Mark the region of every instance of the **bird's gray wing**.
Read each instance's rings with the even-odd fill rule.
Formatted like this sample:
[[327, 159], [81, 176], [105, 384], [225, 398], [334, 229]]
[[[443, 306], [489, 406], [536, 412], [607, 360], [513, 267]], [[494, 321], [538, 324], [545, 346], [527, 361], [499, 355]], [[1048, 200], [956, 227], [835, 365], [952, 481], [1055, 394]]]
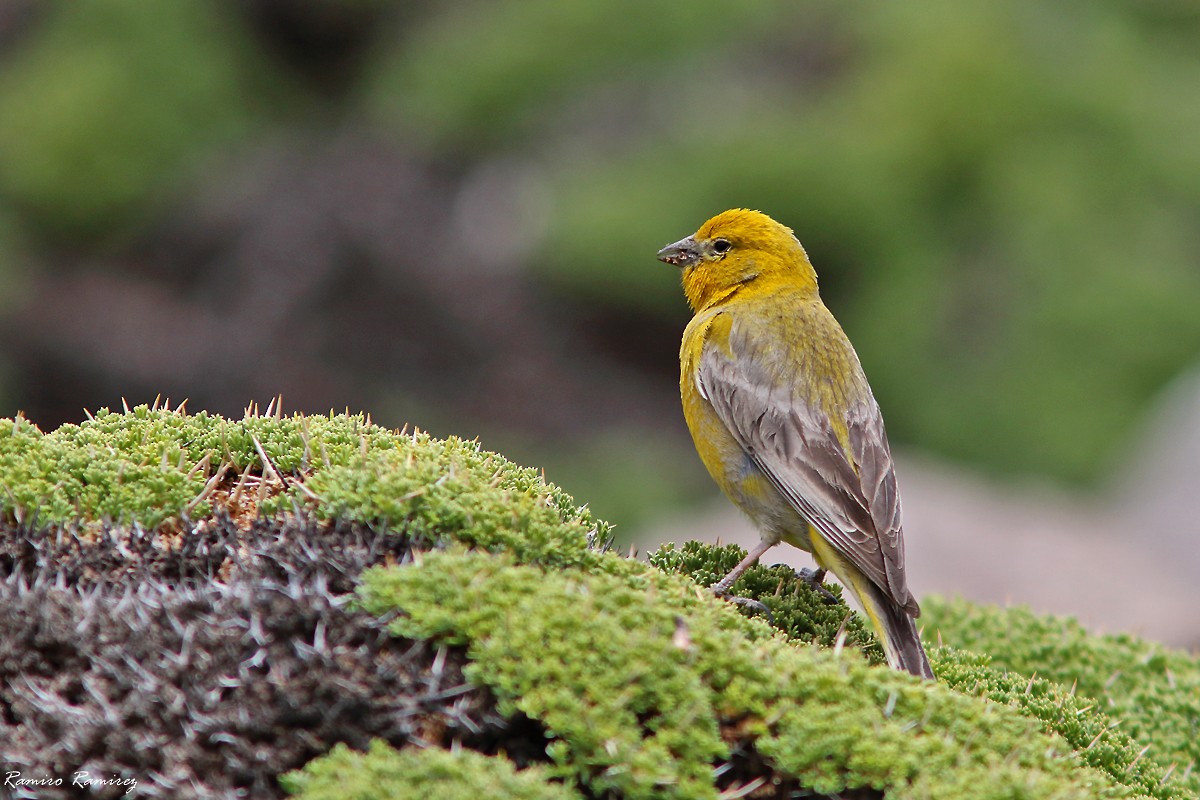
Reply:
[[762, 364], [771, 360], [757, 357], [752, 340], [734, 334], [725, 346], [706, 346], [700, 357], [696, 377], [698, 388], [731, 433], [775, 488], [837, 551], [911, 614], [919, 613], [917, 603], [908, 591], [905, 576], [900, 502], [893, 465], [880, 412], [854, 357], [852, 361], [863, 390], [858, 400], [848, 403], [844, 418], [850, 452], [843, 449], [830, 417], [807, 398], [813, 396], [801, 370], [773, 371]]

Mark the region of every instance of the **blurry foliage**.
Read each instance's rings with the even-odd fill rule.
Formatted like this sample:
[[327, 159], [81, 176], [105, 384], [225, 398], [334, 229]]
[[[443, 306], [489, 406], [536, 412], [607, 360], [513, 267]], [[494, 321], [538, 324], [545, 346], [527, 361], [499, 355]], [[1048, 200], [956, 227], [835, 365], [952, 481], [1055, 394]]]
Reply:
[[[682, 323], [686, 317], [673, 270], [653, 261], [653, 253], [726, 206], [756, 206], [794, 228], [816, 264], [827, 300], [854, 339], [896, 439], [1003, 471], [1029, 471], [1086, 481], [1103, 471], [1148, 398], [1200, 352], [1200, 139], [1200, 13], [1180, 2], [1051, 5], [1033, 0], [978, 6], [948, 2], [845, 7], [834, 2], [559, 3], [519, 0], [441, 4], [351, 4], [336, 48], [337, 80], [319, 80], [330, 54], [314, 46], [339, 4], [317, 0], [287, 9], [272, 3], [47, 3], [0, 52], [0, 214], [48, 248], [105, 246], [156, 215], [192, 181], [231, 182], [235, 168], [218, 157], [254, 148], [287, 124], [314, 138], [333, 137], [332, 128], [366, 130], [436, 171], [447, 195], [461, 197], [496, 163], [523, 194], [490, 221], [443, 219], [429, 241], [475, 232], [485, 252], [511, 225], [530, 241], [503, 246], [558, 305], [636, 311]], [[626, 359], [633, 364], [638, 337], [621, 331]], [[0, 231], [0, 282], [8, 277]], [[539, 395], [552, 397], [550, 370]], [[463, 282], [490, 279], [466, 269]]]
[[13, 217], [0, 206], [0, 314], [12, 310], [24, 298], [29, 271], [25, 261], [25, 252], [28, 248]]
[[[709, 103], [675, 104], [676, 130], [559, 174], [561, 209], [540, 267], [560, 285], [610, 303], [621, 295], [665, 309], [678, 304], [676, 288], [647, 259], [652, 249], [691, 231], [711, 213], [736, 204], [764, 209], [795, 228], [821, 273], [828, 299], [858, 347], [896, 438], [1002, 469], [1038, 471], [1076, 479], [1093, 477], [1151, 394], [1200, 350], [1200, 273], [1194, 266], [1200, 251], [1200, 146], [1186, 134], [1200, 124], [1200, 59], [1160, 42], [1179, 33], [1143, 23], [1118, 6], [1062, 9], [1031, 2], [984, 9], [949, 3], [887, 6], [825, 33], [843, 38], [820, 46], [846, 54], [836, 75], [812, 92], [788, 91], [789, 76], [741, 67], [742, 76], [722, 74]], [[758, 36], [744, 40], [743, 64], [764, 47]], [[803, 25], [775, 27], [780, 38], [804, 37]]]
[[6, 155], [0, 163], [0, 187], [9, 201], [22, 210], [28, 223], [53, 237], [100, 238], [146, 215], [204, 154], [248, 135], [281, 97], [268, 64], [239, 26], [222, 13], [222, 5], [198, 0], [148, 4], [130, 0], [107, 2], [59, 3], [44, 11], [33, 32], [0, 61], [0, 148]]
[[713, 0], [686, 3], [628, 1], [579, 3], [566, 10], [555, 0], [521, 0], [505, 2], [449, 4], [408, 37], [408, 47], [397, 50], [382, 48], [380, 62], [368, 82], [368, 104], [383, 119], [415, 132], [434, 149], [537, 145], [545, 135], [546, 109], [568, 105], [582, 93], [611, 86], [615, 81], [634, 80], [672, 69], [675, 59], [694, 63], [704, 52], [724, 54], [732, 41], [764, 31], [774, 18], [772, 4], [763, 0], [732, 5]]

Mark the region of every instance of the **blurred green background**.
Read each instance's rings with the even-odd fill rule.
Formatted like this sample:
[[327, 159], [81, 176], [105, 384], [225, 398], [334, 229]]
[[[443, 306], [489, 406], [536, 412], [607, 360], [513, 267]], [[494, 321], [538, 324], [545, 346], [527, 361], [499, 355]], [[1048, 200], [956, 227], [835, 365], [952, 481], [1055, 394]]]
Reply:
[[654, 252], [728, 206], [757, 207], [794, 228], [818, 268], [825, 298], [855, 343], [887, 418], [892, 441], [992, 472], [1087, 486], [1110, 469], [1151, 397], [1200, 354], [1200, 5], [1179, 0], [1072, 2], [660, 2], [224, 0], [0, 0], [0, 416], [23, 410], [44, 429], [83, 419], [83, 409], [151, 401], [158, 393], [227, 415], [281, 393], [286, 411], [370, 410], [378, 423], [464, 435], [534, 465], [628, 532], [660, 511], [713, 492], [693, 453], [678, 409], [676, 348], [687, 314], [673, 269], [654, 261]]

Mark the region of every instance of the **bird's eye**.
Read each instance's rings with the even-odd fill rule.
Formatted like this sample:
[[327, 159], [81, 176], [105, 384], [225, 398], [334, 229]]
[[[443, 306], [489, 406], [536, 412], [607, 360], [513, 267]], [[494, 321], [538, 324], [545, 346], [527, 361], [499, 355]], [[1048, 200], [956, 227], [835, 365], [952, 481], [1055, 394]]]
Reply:
[[719, 254], [723, 254], [729, 251], [732, 246], [728, 240], [722, 239], [716, 239], [713, 243], [712, 248], [715, 253]]

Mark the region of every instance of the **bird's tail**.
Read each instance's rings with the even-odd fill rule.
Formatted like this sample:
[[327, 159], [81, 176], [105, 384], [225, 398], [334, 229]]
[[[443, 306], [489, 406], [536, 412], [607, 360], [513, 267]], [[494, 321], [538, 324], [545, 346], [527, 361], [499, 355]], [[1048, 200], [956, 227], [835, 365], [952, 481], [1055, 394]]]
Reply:
[[884, 648], [889, 666], [932, 680], [934, 675], [918, 631], [915, 618], [889, 598], [869, 580], [862, 579], [866, 585], [858, 594]]
[[[935, 677], [920, 638], [914, 617], [905, 608], [900, 606], [882, 589], [840, 554], [818, 534], [810, 537], [814, 554], [819, 565], [831, 570], [856, 598], [871, 622], [884, 648], [888, 664], [893, 668], [906, 671], [929, 680]], [[911, 604], [913, 613], [920, 613], [914, 600]]]

